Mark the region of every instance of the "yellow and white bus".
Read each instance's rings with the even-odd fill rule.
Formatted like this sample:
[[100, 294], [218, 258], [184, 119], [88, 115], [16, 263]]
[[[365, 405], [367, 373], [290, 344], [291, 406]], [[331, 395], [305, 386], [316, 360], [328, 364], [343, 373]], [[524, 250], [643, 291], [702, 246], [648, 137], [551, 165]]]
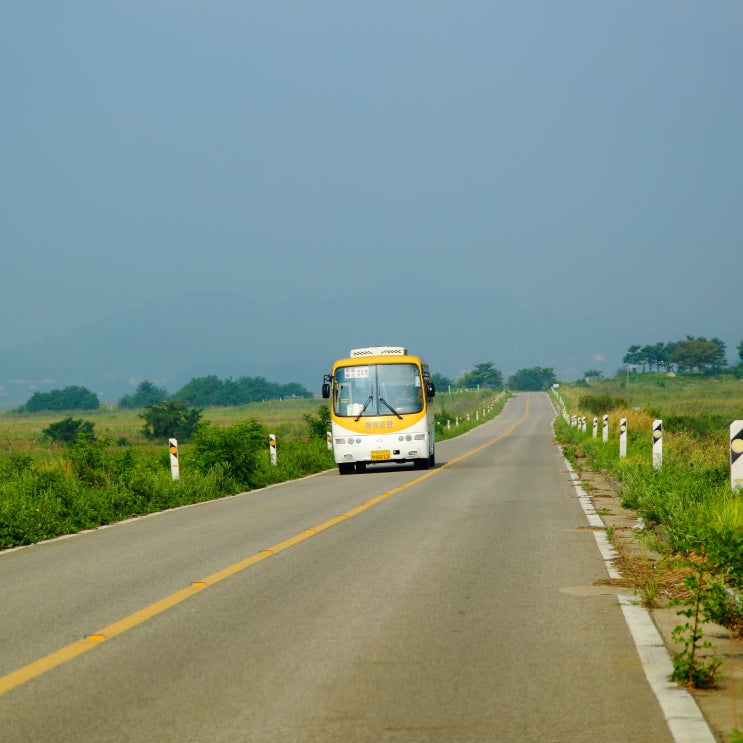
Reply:
[[323, 398], [330, 398], [332, 446], [340, 474], [365, 471], [368, 464], [413, 462], [416, 469], [427, 469], [435, 465], [435, 428], [432, 402], [435, 392], [428, 364], [424, 359], [409, 354], [406, 348], [392, 346], [352, 349], [348, 358], [339, 359], [333, 365], [331, 374], [325, 375], [322, 390]]

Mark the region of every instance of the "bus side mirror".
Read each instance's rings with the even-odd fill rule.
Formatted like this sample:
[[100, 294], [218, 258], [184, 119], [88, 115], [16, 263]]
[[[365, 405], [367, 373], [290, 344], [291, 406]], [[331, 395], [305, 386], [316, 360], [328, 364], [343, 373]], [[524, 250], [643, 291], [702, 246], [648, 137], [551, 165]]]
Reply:
[[429, 382], [427, 391], [428, 393], [428, 398], [429, 400], [434, 398], [435, 394], [435, 386], [433, 382]]
[[326, 399], [330, 397], [330, 384], [326, 382], [322, 384], [322, 397]]

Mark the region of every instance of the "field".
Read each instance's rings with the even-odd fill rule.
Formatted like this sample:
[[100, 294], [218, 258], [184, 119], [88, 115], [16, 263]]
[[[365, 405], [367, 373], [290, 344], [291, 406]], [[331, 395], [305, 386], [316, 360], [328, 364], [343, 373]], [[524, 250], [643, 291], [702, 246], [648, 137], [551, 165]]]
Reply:
[[[325, 401], [294, 398], [233, 407], [205, 409], [193, 440], [178, 447], [180, 479], [171, 478], [168, 441], [150, 441], [144, 437], [141, 412], [108, 407], [93, 411], [22, 414], [7, 412], [0, 414], [0, 549], [28, 544], [163, 509], [209, 500], [326, 470], [335, 467], [332, 452], [328, 450], [323, 421], [318, 412], [328, 407]], [[487, 408], [489, 418], [496, 414], [507, 398], [494, 405], [494, 393], [486, 391], [437, 394], [435, 408], [439, 440], [457, 435], [482, 422]], [[49, 441], [43, 432], [50, 425], [69, 417], [93, 423], [93, 437], [78, 437], [74, 444], [63, 445]], [[269, 458], [268, 433], [276, 435], [278, 460], [274, 467]], [[314, 431], [304, 416], [320, 423], [321, 431]]]
[[635, 374], [620, 376], [583, 386], [569, 385], [560, 390], [576, 402], [580, 396], [605, 393], [624, 399], [630, 408], [639, 408], [651, 414], [658, 412], [665, 416], [711, 417], [733, 420], [743, 417], [743, 380], [729, 376], [715, 377], [675, 376], [659, 373]]
[[[107, 437], [113, 442], [125, 442], [133, 446], [147, 448], [152, 446], [142, 435], [143, 421], [140, 415], [142, 411], [122, 409], [112, 406], [102, 406], [98, 410], [24, 414], [7, 411], [0, 412], [0, 456], [11, 454], [30, 454], [36, 456], [45, 456], [55, 451], [45, 439], [43, 431], [47, 426], [68, 416], [93, 422], [97, 437]], [[230, 426], [249, 419], [255, 419], [278, 437], [300, 438], [307, 435], [307, 427], [303, 416], [315, 413], [320, 406], [327, 405], [327, 401], [317, 398], [295, 398], [283, 400], [272, 400], [239, 406], [206, 408], [203, 412], [202, 421], [219, 426]], [[451, 393], [439, 392], [434, 399], [434, 411], [439, 417], [464, 418], [469, 413], [473, 416], [476, 409], [493, 397], [493, 393], [483, 390]], [[446, 438], [447, 434], [442, 431], [439, 437]]]

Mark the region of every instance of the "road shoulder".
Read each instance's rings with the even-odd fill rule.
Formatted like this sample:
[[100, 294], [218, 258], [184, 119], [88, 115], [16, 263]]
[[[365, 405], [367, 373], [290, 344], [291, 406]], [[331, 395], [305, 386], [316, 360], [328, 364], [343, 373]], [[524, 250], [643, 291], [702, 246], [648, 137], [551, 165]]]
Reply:
[[[576, 497], [585, 496], [589, 511], [594, 512], [587, 527], [608, 536], [610, 568], [609, 577], [599, 583], [616, 587], [618, 595], [627, 596], [623, 602], [641, 609], [645, 603], [644, 614], [650, 618], [664, 646], [668, 669], [672, 669], [671, 657], [680, 647], [672, 638], [673, 629], [687, 620], [677, 615], [678, 607], [668, 607], [669, 600], [683, 595], [683, 571], [664, 570], [661, 555], [652, 548], [652, 539], [636, 513], [622, 506], [620, 486], [604, 472], [595, 472], [584, 467], [585, 462], [579, 460], [576, 470], [566, 463], [576, 484]], [[715, 689], [689, 691], [717, 741], [730, 741], [732, 730], [743, 728], [743, 710], [738, 714], [736, 692], [743, 687], [743, 642], [723, 627], [709, 622], [704, 627], [704, 640], [712, 644], [711, 652], [722, 659], [722, 676]], [[694, 721], [685, 733], [677, 734], [668, 720], [677, 741], [693, 741], [710, 740]], [[658, 679], [662, 686], [677, 687], [670, 683], [664, 670], [664, 678]], [[644, 654], [638, 644], [638, 653]]]

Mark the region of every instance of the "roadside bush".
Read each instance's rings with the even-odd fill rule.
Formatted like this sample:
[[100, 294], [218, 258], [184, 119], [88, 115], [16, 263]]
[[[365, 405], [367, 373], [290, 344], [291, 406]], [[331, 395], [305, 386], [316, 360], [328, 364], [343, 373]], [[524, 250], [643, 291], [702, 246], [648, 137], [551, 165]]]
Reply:
[[268, 450], [268, 435], [263, 426], [254, 419], [228, 427], [222, 427], [202, 423], [195, 432], [189, 453], [188, 462], [204, 475], [216, 467], [240, 489], [260, 486], [260, 478], [258, 477], [260, 452]]
[[308, 413], [303, 416], [312, 437], [326, 441], [327, 436], [327, 432], [331, 430], [331, 415], [329, 406], [325, 404], [318, 406], [316, 414]]

